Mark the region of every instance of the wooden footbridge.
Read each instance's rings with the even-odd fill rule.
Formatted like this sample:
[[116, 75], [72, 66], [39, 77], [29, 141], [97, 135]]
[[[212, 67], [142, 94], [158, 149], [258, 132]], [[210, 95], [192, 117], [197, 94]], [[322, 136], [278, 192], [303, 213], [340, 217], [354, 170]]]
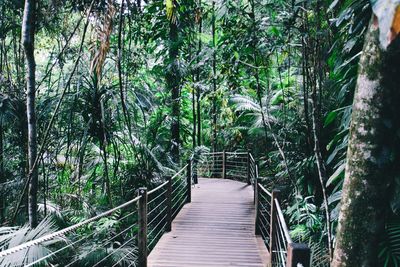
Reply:
[[[279, 190], [269, 192], [262, 184], [255, 161], [249, 152], [235, 153], [218, 152], [205, 154], [191, 158], [184, 167], [173, 176], [167, 178], [157, 187], [150, 190], [139, 188], [137, 197], [117, 207], [89, 219], [48, 235], [34, 238], [20, 245], [6, 248], [0, 252], [0, 266], [126, 266], [153, 267], [244, 266], [248, 267], [259, 266], [306, 267], [310, 266], [310, 249], [305, 245], [292, 242], [279, 201]], [[111, 227], [103, 227], [106, 220]]]

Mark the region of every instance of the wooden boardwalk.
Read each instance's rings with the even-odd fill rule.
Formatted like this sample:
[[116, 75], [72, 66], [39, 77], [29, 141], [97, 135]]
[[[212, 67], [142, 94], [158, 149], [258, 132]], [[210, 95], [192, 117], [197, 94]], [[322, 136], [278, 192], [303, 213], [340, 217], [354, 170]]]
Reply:
[[164, 234], [149, 256], [148, 261], [148, 267], [190, 267], [205, 266], [209, 267], [220, 266], [236, 266], [257, 267], [266, 266], [268, 252], [261, 238], [254, 236], [254, 225], [255, 211], [253, 203], [253, 190], [251, 186], [237, 181], [217, 179], [199, 179], [199, 184], [192, 189], [192, 203], [185, 205], [173, 222], [171, 232]]

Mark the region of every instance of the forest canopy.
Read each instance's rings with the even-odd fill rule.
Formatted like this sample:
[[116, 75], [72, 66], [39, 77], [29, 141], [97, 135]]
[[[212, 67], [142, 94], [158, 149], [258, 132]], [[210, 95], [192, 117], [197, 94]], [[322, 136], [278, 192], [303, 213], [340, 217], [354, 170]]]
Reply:
[[[0, 232], [12, 226], [25, 232], [42, 226], [43, 232], [51, 232], [84, 220], [136, 197], [139, 186], [155, 187], [182, 167], [190, 156], [207, 151], [251, 151], [255, 156], [265, 187], [281, 189], [285, 213], [293, 239], [309, 244], [312, 251], [312, 266], [398, 266], [400, 262], [399, 104], [400, 64], [400, 2], [396, 0], [292, 0], [66, 0], [1, 0], [0, 5], [0, 195]], [[0, 251], [8, 246], [7, 240], [0, 240]]]

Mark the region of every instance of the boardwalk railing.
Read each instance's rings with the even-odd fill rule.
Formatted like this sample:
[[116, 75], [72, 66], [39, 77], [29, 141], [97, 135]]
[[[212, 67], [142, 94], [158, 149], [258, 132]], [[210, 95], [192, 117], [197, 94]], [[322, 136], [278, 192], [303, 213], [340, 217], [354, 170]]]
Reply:
[[[30, 240], [20, 245], [7, 247], [0, 247], [0, 266], [129, 266], [147, 267], [147, 255], [155, 246], [163, 234], [170, 231], [172, 222], [184, 205], [191, 202], [191, 188], [193, 183], [197, 183], [198, 177], [206, 177], [238, 180], [253, 186], [256, 209], [255, 228], [256, 234], [261, 236], [270, 253], [270, 266], [291, 267], [308, 267], [310, 263], [310, 249], [305, 245], [292, 242], [280, 205], [278, 189], [270, 192], [260, 183], [256, 162], [250, 152], [225, 152], [205, 153], [198, 157], [192, 157], [183, 168], [178, 171], [174, 176], [166, 178], [165, 182], [153, 189], [139, 188], [137, 197], [121, 205], [93, 217], [51, 234], [43, 235], [39, 232]], [[13, 239], [12, 232], [7, 238]], [[4, 243], [5, 236], [1, 236]]]
[[255, 234], [261, 236], [270, 254], [269, 261], [269, 266], [290, 267], [306, 267], [310, 266], [310, 250], [307, 245], [293, 242], [290, 236], [288, 228], [283, 215], [279, 198], [280, 190], [274, 190], [270, 192], [261, 184], [257, 166], [255, 160], [250, 152], [227, 152], [223, 152], [205, 153], [201, 159], [196, 163], [199, 177], [222, 178], [228, 178], [252, 184], [254, 189], [254, 200], [256, 207], [255, 230]]
[[[184, 204], [191, 201], [191, 187], [193, 179], [192, 159], [187, 164], [173, 176], [166, 179], [164, 183], [149, 191], [145, 188], [139, 188], [137, 197], [119, 206], [88, 219], [56, 232], [39, 237], [19, 245], [7, 248], [0, 252], [0, 266], [123, 266], [138, 266], [143, 267], [147, 266], [147, 255], [154, 247], [165, 231], [171, 231], [171, 222], [179, 212]], [[5, 236], [1, 235], [3, 242]], [[9, 240], [13, 237], [10, 233]]]
[[227, 178], [244, 182], [248, 183], [250, 185], [254, 179], [256, 174], [256, 167], [254, 159], [250, 152], [226, 152], [224, 151], [222, 152], [204, 153], [198, 162], [196, 162], [197, 166], [197, 173], [199, 177], [203, 177], [220, 178], [225, 179]]

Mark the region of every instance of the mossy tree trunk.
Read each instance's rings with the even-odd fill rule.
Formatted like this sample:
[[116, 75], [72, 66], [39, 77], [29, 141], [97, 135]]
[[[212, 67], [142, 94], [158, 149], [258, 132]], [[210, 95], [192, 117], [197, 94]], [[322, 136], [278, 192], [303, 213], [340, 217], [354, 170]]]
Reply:
[[382, 234], [389, 207], [390, 189], [395, 177], [399, 172], [399, 136], [400, 92], [399, 88], [400, 80], [400, 41], [398, 37], [385, 52], [379, 47], [378, 29], [374, 22], [371, 22], [368, 31], [359, 65], [359, 72], [354, 99], [346, 168], [336, 242], [332, 266], [380, 266], [378, 260], [379, 249], [378, 245]]

